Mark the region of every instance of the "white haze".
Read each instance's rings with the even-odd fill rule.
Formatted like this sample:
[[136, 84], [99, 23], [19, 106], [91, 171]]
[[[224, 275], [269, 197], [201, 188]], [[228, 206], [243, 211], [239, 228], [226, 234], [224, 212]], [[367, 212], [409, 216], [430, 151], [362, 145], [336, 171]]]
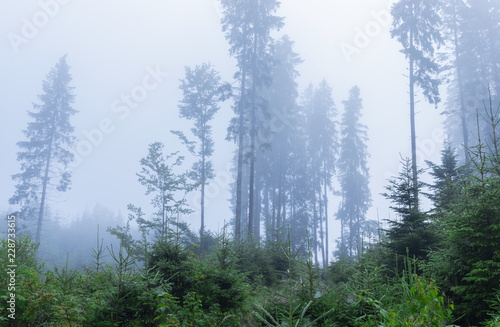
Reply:
[[[13, 1], [1, 0], [0, 21], [1, 74], [0, 79], [0, 151], [2, 158], [0, 181], [0, 212], [17, 209], [7, 203], [15, 190], [11, 175], [19, 172], [16, 142], [24, 139], [22, 132], [29, 120], [27, 113], [41, 92], [42, 79], [62, 55], [68, 54], [76, 97], [75, 109], [80, 110], [73, 120], [78, 140], [86, 140], [85, 134], [103, 125], [112, 132], [105, 135], [73, 171], [72, 191], [49, 198], [51, 207], [65, 219], [70, 220], [86, 208], [90, 209], [99, 203], [116, 212], [126, 213], [127, 203], [141, 205], [150, 213], [149, 201], [135, 174], [140, 171], [139, 160], [146, 155], [148, 144], [157, 141], [163, 142], [168, 153], [184, 149], [177, 138], [169, 133], [171, 129], [189, 129], [191, 124], [179, 118], [177, 105], [182, 95], [178, 87], [186, 65], [193, 66], [209, 60], [227, 81], [233, 82], [236, 61], [228, 56], [228, 46], [220, 25], [220, 10], [215, 0], [81, 1]], [[333, 96], [340, 114], [349, 90], [353, 85], [359, 85], [364, 103], [362, 122], [368, 126], [370, 181], [373, 203], [367, 219], [377, 219], [377, 209], [381, 220], [390, 217], [389, 203], [381, 196], [388, 178], [398, 173], [400, 156], [410, 156], [407, 65], [398, 43], [389, 36], [390, 25], [380, 20], [380, 15], [388, 12], [391, 0], [283, 0], [278, 15], [285, 16], [285, 27], [274, 36], [288, 34], [295, 43], [295, 50], [305, 62], [298, 66], [301, 75], [298, 81], [301, 92], [309, 82], [317, 84], [324, 78], [333, 87]], [[227, 101], [214, 120], [215, 151], [213, 161], [219, 180], [213, 183], [206, 210], [207, 227], [215, 231], [231, 218], [228, 182], [234, 145], [225, 140], [228, 121], [234, 115]], [[427, 104], [420, 95], [417, 107], [417, 133], [419, 145], [419, 162], [426, 160], [438, 161], [442, 142], [441, 111]], [[149, 70], [159, 70], [168, 73], [127, 116], [112, 111], [113, 104], [142, 83]], [[44, 25], [17, 47], [12, 44], [13, 35], [22, 36], [24, 25], [42, 12], [47, 3], [57, 3]], [[371, 35], [363, 46], [347, 60], [340, 45], [354, 45], [360, 30], [367, 30]], [[197, 213], [183, 218], [196, 231], [199, 227], [199, 219]], [[337, 212], [338, 199], [332, 197], [329, 213]], [[339, 236], [338, 228], [331, 228], [331, 243]], [[186, 170], [194, 160], [186, 155]], [[330, 213], [330, 223], [339, 226]]]

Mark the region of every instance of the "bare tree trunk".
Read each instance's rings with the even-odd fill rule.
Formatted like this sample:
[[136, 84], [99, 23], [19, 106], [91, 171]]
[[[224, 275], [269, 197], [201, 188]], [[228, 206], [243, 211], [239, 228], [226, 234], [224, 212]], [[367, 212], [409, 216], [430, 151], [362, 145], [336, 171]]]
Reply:
[[278, 203], [277, 207], [276, 226], [276, 242], [278, 242], [280, 238], [280, 233], [281, 223], [282, 203], [282, 183], [281, 164], [280, 166], [279, 172], [278, 193]]
[[[52, 155], [53, 139], [53, 131], [50, 137], [48, 153], [45, 165], [44, 177], [42, 181], [42, 191], [38, 218], [36, 235], [35, 238], [35, 244], [40, 244], [41, 240], [41, 233], [43, 221], [44, 211], [47, 191], [47, 187], [49, 179], [48, 174], [49, 176], [50, 164]], [[54, 131], [55, 127], [51, 130]]]
[[35, 239], [35, 244], [40, 244], [41, 238], [41, 233], [43, 220], [44, 210], [46, 198], [48, 180], [48, 176], [50, 164], [50, 154], [51, 150], [49, 150], [49, 155], [47, 160], [46, 163], [44, 175], [44, 178], [42, 182], [42, 192], [39, 213], [37, 225], [37, 229]]
[[[261, 185], [261, 179], [257, 176], [260, 174], [257, 174], [255, 189], [256, 188], [254, 207], [254, 237], [256, 242], [260, 244], [260, 236], [261, 230], [260, 232], [261, 218], [261, 197], [260, 193]], [[259, 163], [257, 160], [255, 170], [256, 168], [256, 174], [259, 170]]]
[[241, 237], [241, 224], [242, 202], [242, 184], [243, 164], [244, 130], [244, 110], [243, 106], [245, 90], [246, 74], [246, 69], [242, 68], [242, 76], [240, 92], [240, 97], [238, 105], [239, 113], [239, 119], [238, 126], [239, 124], [238, 139], [238, 165], [237, 170], [236, 193], [235, 232], [235, 238], [236, 244], [239, 244]]
[[[269, 227], [271, 231], [271, 233], [272, 239], [276, 239], [276, 241], [278, 237], [277, 234], [277, 227], [276, 223], [277, 219], [277, 213], [278, 209], [277, 208], [279, 204], [277, 199], [276, 188], [275, 184], [273, 182], [272, 197], [272, 209], [271, 224]], [[276, 233], [276, 235], [273, 234]]]
[[328, 265], [329, 261], [329, 233], [328, 214], [328, 201], [327, 190], [326, 175], [325, 173], [324, 193], [324, 197], [325, 215], [325, 222], [326, 242], [326, 262]]
[[266, 242], [270, 242], [272, 240], [271, 233], [272, 228], [271, 220], [271, 216], [269, 210], [270, 210], [269, 205], [269, 187], [267, 182], [265, 183], [264, 192], [264, 206], [265, 224], [265, 228]]
[[413, 37], [413, 32], [410, 28], [409, 42], [410, 41], [409, 71], [410, 97], [410, 112], [411, 134], [411, 141], [412, 163], [412, 170], [413, 190], [415, 201], [415, 210], [418, 210], [418, 177], [417, 168], [416, 145], [415, 115], [414, 89], [414, 65], [413, 54], [414, 50]]
[[318, 236], [317, 238], [318, 230], [318, 221], [316, 203], [316, 198], [314, 193], [313, 212], [313, 246], [316, 266], [320, 265], [319, 264], [318, 257]]
[[256, 153], [255, 149], [256, 119], [256, 108], [255, 104], [256, 92], [256, 83], [255, 79], [256, 71], [255, 62], [256, 50], [254, 45], [254, 51], [252, 59], [252, 101], [251, 105], [252, 109], [251, 116], [251, 129], [250, 136], [251, 140], [250, 149], [250, 170], [249, 193], [249, 206], [248, 229], [248, 239], [251, 240], [253, 239], [253, 228], [254, 224], [253, 220], [254, 216], [254, 207], [255, 175], [255, 160]]
[[201, 189], [201, 217], [200, 238], [200, 246], [203, 251], [204, 221], [204, 215], [205, 207], [204, 209], [205, 199], [205, 192], [206, 174], [205, 149], [205, 128], [204, 126], [203, 130], [202, 149], [202, 171], [201, 182], [202, 180]]
[[319, 215], [320, 235], [320, 242], [321, 240], [320, 248], [322, 257], [322, 261], [323, 267], [326, 267], [325, 248], [324, 236], [323, 223], [323, 202], [321, 194], [321, 185], [319, 185], [318, 191]]
[[457, 78], [457, 82], [459, 90], [460, 108], [460, 113], [462, 129], [464, 152], [464, 159], [466, 164], [468, 164], [470, 160], [469, 155], [469, 133], [467, 123], [467, 115], [464, 102], [463, 85], [462, 71], [462, 67], [460, 58], [459, 45], [458, 31], [457, 20], [457, 14], [456, 1], [454, 0], [453, 3], [453, 16], [454, 50], [456, 62]]

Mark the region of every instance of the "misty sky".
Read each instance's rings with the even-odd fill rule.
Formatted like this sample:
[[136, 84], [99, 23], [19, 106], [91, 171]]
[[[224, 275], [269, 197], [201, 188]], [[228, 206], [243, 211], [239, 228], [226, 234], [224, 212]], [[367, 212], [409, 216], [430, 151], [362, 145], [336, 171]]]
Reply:
[[[65, 219], [71, 219], [86, 209], [91, 209], [98, 203], [125, 216], [128, 202], [142, 206], [147, 213], [152, 211], [144, 187], [140, 185], [135, 174], [140, 170], [139, 160], [147, 154], [148, 144], [157, 141], [164, 142], [166, 152], [184, 150], [176, 136], [169, 134], [172, 129], [188, 129], [192, 124], [179, 118], [177, 105], [183, 95], [178, 87], [186, 65], [191, 66], [210, 60], [225, 81], [234, 82], [235, 60], [228, 55], [228, 45], [221, 30], [220, 10], [216, 1], [209, 0], [131, 1], [61, 0], [21, 1], [1, 0], [0, 25], [1, 70], [0, 79], [0, 152], [2, 156], [0, 180], [0, 212], [17, 209], [7, 204], [14, 191], [11, 175], [19, 172], [16, 142], [25, 140], [21, 130], [25, 129], [29, 120], [27, 113], [41, 92], [42, 80], [62, 55], [68, 54], [76, 97], [74, 108], [80, 111], [73, 118], [82, 158], [74, 168], [72, 190], [61, 195], [51, 195], [49, 205]], [[273, 36], [288, 34], [295, 43], [295, 50], [304, 61], [298, 68], [301, 74], [298, 80], [300, 93], [311, 82], [316, 85], [324, 78], [332, 86], [335, 103], [340, 114], [351, 87], [358, 84], [364, 103], [362, 122], [368, 126], [370, 181], [373, 203], [367, 218], [376, 220], [378, 211], [381, 220], [389, 217], [389, 203], [379, 195], [384, 189], [388, 178], [398, 173], [400, 156], [410, 156], [408, 86], [406, 77], [407, 65], [398, 43], [390, 38], [387, 16], [392, 0], [283, 0], [278, 15], [285, 17], [285, 27]], [[234, 115], [227, 100], [214, 120], [215, 152], [213, 158], [217, 180], [208, 191], [206, 212], [207, 228], [215, 230], [232, 216], [229, 206], [229, 180], [232, 156], [235, 145], [225, 140], [228, 121]], [[440, 108], [426, 104], [420, 93], [416, 109], [417, 142], [420, 167], [424, 159], [438, 162], [442, 139]], [[195, 213], [182, 219], [198, 231], [199, 215]], [[338, 199], [331, 197], [329, 213], [337, 212]], [[100, 139], [94, 131], [100, 128], [108, 132]], [[194, 159], [186, 154], [186, 169], [190, 168]], [[330, 237], [331, 241], [338, 237], [339, 232], [333, 228]], [[95, 145], [85, 148], [89, 143], [88, 135], [93, 135]], [[357, 51], [346, 57], [346, 46]], [[188, 197], [195, 208], [197, 196]], [[366, 38], [360, 37], [360, 31], [370, 34]]]

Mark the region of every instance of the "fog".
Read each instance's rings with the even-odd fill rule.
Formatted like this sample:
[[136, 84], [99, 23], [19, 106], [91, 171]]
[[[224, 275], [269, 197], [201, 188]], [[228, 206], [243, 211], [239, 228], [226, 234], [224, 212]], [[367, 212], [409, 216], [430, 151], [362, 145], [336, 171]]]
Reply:
[[[132, 203], [151, 213], [150, 199], [145, 194], [145, 188], [138, 183], [136, 174], [140, 171], [140, 159], [146, 156], [148, 145], [156, 141], [165, 143], [165, 152], [181, 151], [186, 157], [185, 165], [187, 170], [195, 160], [170, 130], [190, 130], [191, 122], [179, 118], [178, 102], [183, 99], [178, 80], [184, 78], [184, 67], [211, 62], [223, 79], [238, 87], [232, 75], [237, 71], [236, 60], [229, 56], [229, 47], [221, 28], [222, 9], [217, 1], [208, 0], [140, 1], [73, 1], [2, 1], [0, 20], [1, 73], [0, 78], [0, 132], [2, 161], [0, 179], [0, 212], [11, 212], [19, 209], [7, 202], [16, 188], [11, 176], [21, 170], [15, 156], [18, 150], [16, 143], [25, 139], [22, 131], [30, 120], [27, 113], [42, 92], [42, 81], [61, 56], [66, 53], [76, 97], [74, 106], [79, 112], [71, 118], [75, 128], [77, 160], [73, 166], [72, 189], [66, 193], [50, 193], [48, 206], [67, 223], [98, 203], [115, 213], [127, 214], [127, 204]], [[324, 78], [333, 89], [332, 95], [340, 115], [351, 87], [358, 84], [363, 101], [362, 121], [368, 128], [368, 144], [371, 194], [373, 201], [366, 219], [388, 219], [391, 215], [388, 201], [380, 195], [389, 178], [398, 174], [401, 158], [411, 156], [407, 61], [400, 52], [401, 45], [390, 37], [390, 5], [395, 1], [375, 0], [334, 1], [322, 0], [283, 0], [277, 15], [285, 17], [284, 26], [279, 32], [272, 32], [275, 39], [286, 33], [294, 43], [294, 50], [305, 61], [297, 67], [301, 75], [297, 80], [301, 94], [309, 83], [319, 84]], [[225, 101], [213, 122], [215, 150], [212, 158], [216, 177], [210, 184], [206, 202], [206, 228], [217, 231], [234, 216], [228, 200], [231, 196], [229, 184], [234, 182], [233, 157], [236, 145], [226, 139], [228, 122], [235, 115], [231, 108], [231, 101]], [[424, 167], [424, 159], [438, 162], [444, 136], [440, 104], [437, 109], [425, 102], [421, 94], [417, 93], [416, 133], [419, 166]], [[329, 194], [330, 245], [340, 236], [339, 224], [333, 216], [339, 206], [339, 197]], [[194, 213], [180, 217], [194, 231], [199, 230], [198, 191], [187, 197]]]

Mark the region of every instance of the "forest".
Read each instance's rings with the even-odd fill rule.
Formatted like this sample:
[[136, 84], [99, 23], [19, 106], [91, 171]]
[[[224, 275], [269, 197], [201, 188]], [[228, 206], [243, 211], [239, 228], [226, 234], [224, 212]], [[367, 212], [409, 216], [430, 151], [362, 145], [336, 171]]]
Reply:
[[[90, 78], [72, 65], [72, 53], [57, 56], [42, 81], [36, 81], [40, 91], [25, 117], [21, 139], [1, 141], [16, 144], [15, 174], [9, 175], [14, 187], [1, 207], [0, 296], [0, 326], [223, 326], [353, 326], [500, 326], [500, 0], [391, 0], [389, 10], [372, 12], [372, 24], [357, 30], [352, 43], [342, 42], [339, 49], [348, 63], [363, 51], [363, 42], [378, 36], [386, 21], [390, 21], [387, 31], [407, 69], [399, 72], [404, 78], [405, 120], [392, 124], [404, 126], [407, 134], [391, 136], [408, 143], [408, 153], [398, 151], [391, 143], [377, 145], [399, 154], [398, 171], [388, 178], [380, 194], [372, 184], [370, 155], [379, 149], [369, 147], [372, 122], [363, 116], [370, 109], [364, 99], [364, 83], [348, 86], [348, 95], [340, 99], [327, 77], [300, 87], [302, 57], [291, 35], [283, 33], [288, 17], [282, 16], [279, 0], [222, 0], [213, 2], [220, 14], [220, 26], [233, 70], [230, 78], [208, 59], [193, 65], [182, 65], [182, 77], [173, 81], [159, 65], [149, 65], [139, 84], [117, 97], [110, 110], [118, 119], [101, 118], [96, 129], [84, 130], [84, 139], [77, 137], [74, 121], [84, 109], [78, 88]], [[72, 187], [73, 176], [83, 170], [100, 147], [142, 103], [167, 79], [179, 92], [168, 115], [179, 117], [181, 124], [159, 125], [158, 136], [138, 151], [124, 144], [119, 150], [138, 168], [133, 171], [113, 167], [105, 173], [134, 181], [133, 187], [145, 200], [127, 198], [127, 206], [117, 211], [97, 202], [67, 218], [58, 207]], [[430, 123], [424, 119], [428, 104], [437, 109], [444, 133], [437, 161], [423, 155], [419, 125]], [[40, 17], [56, 19], [65, 9], [63, 0], [40, 1], [40, 10], [19, 34], [7, 34], [10, 45], [16, 49], [29, 46], [26, 31], [42, 28]], [[227, 173], [222, 174], [214, 162], [222, 148], [231, 146]], [[226, 202], [229, 217], [211, 205], [225, 190], [229, 196]], [[387, 201], [390, 214], [379, 216], [379, 195]], [[103, 178], [102, 185], [89, 185], [88, 193], [110, 183]], [[227, 118], [224, 127], [217, 118], [223, 110]], [[116, 195], [128, 186], [115, 184]], [[134, 136], [140, 132], [131, 128], [124, 132]], [[221, 130], [225, 133], [223, 143], [216, 137]]]

